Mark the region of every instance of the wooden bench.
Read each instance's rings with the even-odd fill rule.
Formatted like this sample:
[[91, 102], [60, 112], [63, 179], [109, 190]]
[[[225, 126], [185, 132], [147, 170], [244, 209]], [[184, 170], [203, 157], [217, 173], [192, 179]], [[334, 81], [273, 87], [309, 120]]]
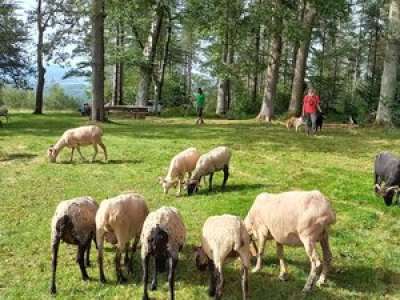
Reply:
[[113, 106], [109, 105], [104, 107], [105, 111], [110, 114], [115, 113], [123, 114], [132, 118], [137, 119], [145, 119], [148, 114], [148, 108], [146, 107], [135, 106], [129, 105], [117, 105]]

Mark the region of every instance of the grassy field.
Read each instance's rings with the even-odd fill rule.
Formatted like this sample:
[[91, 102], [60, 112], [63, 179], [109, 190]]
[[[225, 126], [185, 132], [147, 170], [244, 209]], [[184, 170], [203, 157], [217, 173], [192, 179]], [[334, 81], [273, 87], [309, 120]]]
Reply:
[[[304, 296], [301, 291], [309, 271], [309, 264], [303, 248], [286, 249], [290, 278], [288, 282], [280, 282], [278, 278], [279, 270], [273, 244], [268, 242], [262, 272], [250, 276], [251, 299], [400, 299], [400, 207], [385, 207], [382, 200], [375, 197], [372, 187], [372, 167], [375, 154], [384, 149], [400, 153], [400, 131], [384, 131], [380, 129], [326, 129], [321, 136], [310, 138], [301, 133], [289, 132], [281, 125], [268, 126], [251, 121], [208, 121], [206, 126], [194, 127], [192, 119], [150, 119], [143, 121], [117, 120], [104, 126], [104, 139], [109, 151], [109, 163], [97, 162], [93, 164], [80, 161], [77, 153], [75, 163], [68, 163], [69, 151], [63, 151], [57, 164], [49, 164], [46, 158], [47, 147], [55, 142], [65, 129], [85, 124], [86, 120], [71, 114], [60, 113], [37, 117], [30, 114], [14, 114], [9, 124], [0, 129], [0, 298], [21, 299], [49, 299], [50, 265], [50, 221], [58, 201], [84, 195], [93, 196], [97, 201], [117, 195], [123, 191], [134, 190], [144, 195], [152, 210], [164, 205], [176, 206], [181, 212], [188, 230], [188, 240], [178, 266], [176, 289], [176, 299], [208, 299], [207, 292], [208, 274], [199, 272], [195, 269], [191, 247], [198, 244], [202, 225], [208, 216], [229, 213], [244, 217], [256, 196], [263, 191], [278, 192], [297, 189], [319, 189], [330, 199], [337, 213], [337, 222], [331, 229], [331, 242], [334, 259], [333, 268], [326, 286]], [[212, 193], [203, 191], [192, 197], [162, 194], [157, 178], [165, 173], [172, 156], [186, 147], [193, 146], [204, 152], [220, 144], [228, 145], [233, 151], [231, 175], [226, 192], [222, 193], [219, 188], [223, 174], [217, 174], [214, 179], [216, 190]], [[142, 294], [141, 274], [138, 253], [135, 258], [134, 275], [126, 285], [116, 285], [113, 263], [114, 251], [107, 244], [105, 268], [108, 284], [102, 286], [98, 280], [98, 272], [96, 264], [87, 270], [91, 279], [88, 283], [81, 281], [78, 267], [75, 263], [76, 248], [62, 244], [59, 253], [59, 264], [57, 276], [58, 292], [57, 299], [140, 299]], [[239, 263], [233, 262], [225, 266], [226, 281], [224, 299], [240, 299]], [[165, 275], [161, 275], [159, 291], [149, 293], [153, 299], [167, 299], [168, 291]], [[83, 149], [84, 156], [91, 157], [92, 147]], [[92, 249], [92, 258], [95, 262], [96, 253]]]

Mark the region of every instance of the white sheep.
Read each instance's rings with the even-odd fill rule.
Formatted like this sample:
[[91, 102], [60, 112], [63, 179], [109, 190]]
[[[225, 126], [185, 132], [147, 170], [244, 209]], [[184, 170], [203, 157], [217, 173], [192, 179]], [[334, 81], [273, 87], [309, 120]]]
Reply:
[[170, 295], [169, 299], [174, 300], [174, 289], [175, 273], [178, 260], [178, 255], [184, 245], [186, 237], [186, 229], [179, 211], [175, 208], [171, 207], [161, 207], [161, 208], [149, 214], [144, 223], [141, 235], [141, 255], [143, 267], [143, 273], [144, 291], [143, 300], [149, 299], [147, 290], [150, 258], [152, 255], [155, 259], [155, 267], [153, 275], [153, 279], [151, 285], [151, 290], [156, 290], [157, 286], [157, 273], [166, 271], [166, 265], [168, 259], [169, 271], [168, 278]]
[[185, 174], [188, 173], [190, 178], [192, 172], [195, 168], [200, 155], [199, 151], [196, 148], [192, 147], [181, 152], [174, 156], [170, 163], [169, 169], [167, 174], [165, 178], [160, 177], [159, 181], [163, 188], [166, 195], [172, 186], [178, 187], [177, 195], [180, 195], [181, 191], [181, 185], [184, 180]]
[[[58, 252], [60, 241], [63, 241], [68, 244], [78, 245], [77, 262], [79, 265], [83, 280], [88, 280], [89, 278], [85, 267], [90, 265], [89, 259], [91, 242], [94, 238], [96, 229], [95, 218], [98, 207], [97, 203], [90, 197], [80, 197], [69, 200], [62, 201], [57, 207], [51, 223], [51, 234], [52, 272], [50, 292], [55, 295], [56, 291], [56, 275]], [[86, 262], [85, 259], [85, 252], [86, 254]]]
[[311, 270], [303, 290], [306, 292], [311, 290], [317, 279], [317, 275], [321, 262], [316, 249], [316, 243], [320, 243], [322, 248], [323, 256], [323, 260], [322, 271], [317, 283], [319, 285], [325, 283], [332, 257], [329, 245], [328, 229], [330, 225], [335, 223], [336, 218], [335, 213], [330, 204], [323, 194], [318, 191], [296, 191], [277, 194], [262, 193], [258, 195], [247, 216], [244, 222], [253, 242], [258, 240], [258, 248], [252, 241], [252, 244], [257, 252], [257, 263], [253, 272], [257, 272], [261, 267], [261, 257], [263, 253], [266, 240], [275, 240], [277, 247], [277, 255], [280, 262], [280, 273], [279, 278], [282, 280], [287, 280], [287, 266], [284, 260], [283, 245], [294, 246], [304, 246], [306, 252], [311, 262]]
[[197, 191], [201, 178], [209, 174], [209, 191], [212, 191], [212, 181], [214, 172], [218, 171], [223, 170], [224, 174], [224, 177], [222, 185], [222, 189], [224, 189], [229, 176], [229, 167], [231, 156], [231, 152], [229, 148], [224, 146], [220, 146], [211, 150], [207, 153], [200, 156], [199, 160], [197, 162], [196, 167], [192, 174], [191, 178], [187, 186], [188, 195], [190, 195]]
[[66, 147], [71, 148], [71, 154], [70, 161], [72, 161], [75, 149], [77, 150], [83, 160], [85, 160], [80, 150], [80, 146], [84, 146], [93, 145], [95, 152], [93, 156], [92, 161], [94, 161], [98, 152], [97, 144], [102, 148], [105, 157], [105, 161], [107, 161], [107, 151], [102, 139], [103, 132], [101, 128], [95, 125], [90, 125], [71, 129], [65, 131], [61, 137], [54, 146], [52, 144], [48, 150], [48, 156], [51, 162], [56, 162], [57, 157], [63, 148]]
[[196, 248], [196, 265], [199, 270], [205, 270], [207, 266], [210, 272], [209, 296], [219, 299], [222, 297], [224, 278], [223, 280], [222, 266], [226, 258], [239, 256], [242, 264], [241, 272], [242, 278], [241, 282], [242, 286], [242, 295], [243, 299], [247, 299], [248, 295], [248, 270], [250, 266], [250, 239], [244, 224], [238, 216], [227, 215], [209, 217], [206, 221], [202, 230], [202, 242], [201, 246]]
[[[116, 251], [115, 264], [117, 276], [117, 281], [120, 283], [127, 281], [122, 272], [120, 262], [122, 253], [125, 251], [125, 266], [128, 270], [128, 272], [132, 272], [132, 259], [137, 246], [144, 221], [149, 211], [145, 201], [141, 195], [134, 193], [126, 193], [116, 197], [102, 201], [96, 216], [96, 238], [98, 249], [98, 260], [100, 275], [100, 282], [106, 283], [103, 266], [104, 246], [104, 239], [116, 245]], [[129, 244], [132, 239], [134, 239], [131, 256], [129, 256]]]

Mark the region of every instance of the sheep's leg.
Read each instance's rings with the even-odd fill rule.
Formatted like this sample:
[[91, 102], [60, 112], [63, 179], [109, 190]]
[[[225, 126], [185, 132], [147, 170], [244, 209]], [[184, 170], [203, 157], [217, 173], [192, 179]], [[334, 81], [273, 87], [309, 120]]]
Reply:
[[258, 234], [259, 238], [258, 240], [257, 259], [256, 266], [252, 271], [253, 273], [257, 272], [261, 269], [262, 263], [262, 257], [264, 252], [266, 241], [264, 234]]
[[93, 144], [94, 152], [94, 154], [92, 158], [92, 162], [94, 162], [96, 157], [98, 153], [98, 149], [97, 144]]
[[215, 274], [216, 273], [215, 278], [216, 276], [216, 292], [215, 299], [217, 300], [221, 299], [223, 293], [224, 277], [223, 279], [222, 267], [221, 265], [216, 266]]
[[51, 284], [50, 290], [51, 294], [56, 294], [56, 282], [55, 284], [56, 278], [57, 260], [58, 256], [58, 252], [60, 241], [60, 237], [56, 236], [58, 237], [53, 238], [52, 243], [52, 262], [51, 269], [52, 273]]
[[78, 146], [76, 147], [79, 154], [81, 158], [81, 159], [85, 161], [86, 159], [82, 154], [80, 150], [80, 146]]
[[108, 161], [108, 157], [106, 147], [101, 141], [100, 143], [97, 144], [102, 148], [104, 155], [105, 160], [106, 162]]
[[174, 294], [175, 274], [178, 261], [177, 258], [173, 257], [170, 257], [169, 262], [169, 270], [168, 279], [170, 296], [169, 298], [170, 300], [174, 300], [175, 299]]
[[90, 252], [91, 248], [92, 238], [90, 238], [86, 246], [85, 253], [86, 251], [86, 258], [85, 263], [86, 267], [90, 267]]
[[143, 270], [143, 283], [144, 289], [143, 300], [147, 300], [149, 299], [148, 294], [148, 276], [149, 262], [150, 256], [147, 254], [145, 258], [144, 258], [142, 262]]
[[213, 191], [212, 190], [212, 186], [213, 174], [215, 173], [210, 173], [209, 178], [209, 192]]
[[241, 278], [242, 296], [243, 300], [249, 299], [248, 298], [248, 271], [250, 266], [250, 262], [249, 249], [243, 252], [243, 248], [239, 250], [239, 253], [242, 265], [241, 270]]
[[117, 247], [115, 258], [115, 268], [117, 277], [117, 281], [120, 285], [128, 280], [123, 276], [121, 266], [121, 259], [122, 253], [119, 247]]
[[130, 254], [130, 250], [131, 250], [129, 246], [129, 241], [126, 246], [124, 260], [124, 265], [127, 270], [128, 274], [132, 274], [133, 272], [132, 259], [133, 253]]
[[70, 163], [71, 162], [73, 161], [73, 157], [75, 149], [75, 147], [73, 147], [71, 151]]
[[283, 281], [287, 281], [288, 279], [288, 270], [287, 265], [284, 259], [284, 252], [283, 245], [279, 243], [276, 243], [277, 256], [279, 260], [280, 264], [280, 272], [279, 279]]
[[323, 260], [322, 271], [320, 276], [317, 282], [317, 286], [320, 286], [326, 283], [327, 274], [330, 268], [332, 258], [332, 254], [330, 248], [329, 241], [329, 237], [327, 231], [324, 231], [323, 236], [320, 242], [322, 250], [323, 256]]
[[103, 260], [104, 262], [104, 232], [102, 231], [97, 231], [96, 234], [96, 238], [98, 253], [98, 259], [97, 257], [99, 269], [100, 281], [102, 283], [106, 283], [106, 279], [104, 273]]
[[89, 279], [89, 277], [86, 270], [85, 263], [85, 258], [84, 260], [85, 255], [85, 251], [87, 247], [87, 245], [83, 245], [79, 244], [78, 246], [78, 250], [77, 261], [79, 265], [82, 277], [83, 280], [85, 281]]
[[208, 269], [210, 273], [209, 286], [209, 288], [208, 293], [210, 297], [214, 297], [216, 292], [216, 287], [215, 266], [212, 260], [209, 260], [208, 265]]
[[153, 276], [150, 289], [153, 291], [157, 289], [157, 275], [158, 271], [157, 264], [157, 259], [155, 256], [154, 263], [154, 269]]
[[315, 246], [315, 242], [310, 240], [306, 240], [307, 241], [303, 242], [305, 249], [305, 250], [310, 260], [311, 265], [311, 269], [306, 283], [303, 289], [303, 292], [309, 292], [313, 287], [315, 283], [317, 276], [317, 272], [320, 265], [320, 260], [317, 252]]
[[184, 178], [179, 177], [178, 179], [178, 183], [176, 196], [180, 196], [181, 192], [181, 186], [183, 179]]
[[227, 165], [225, 165], [223, 169], [224, 177], [222, 187], [223, 191], [225, 189], [227, 181], [228, 181], [229, 175], [229, 166]]

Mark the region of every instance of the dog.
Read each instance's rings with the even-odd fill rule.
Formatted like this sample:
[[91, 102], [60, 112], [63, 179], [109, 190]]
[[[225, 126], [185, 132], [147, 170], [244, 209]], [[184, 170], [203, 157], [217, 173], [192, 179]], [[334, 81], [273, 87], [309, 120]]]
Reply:
[[316, 125], [316, 131], [322, 131], [323, 123], [323, 122], [325, 118], [323, 113], [322, 112], [318, 112], [317, 114]]
[[292, 117], [288, 119], [286, 123], [286, 127], [289, 129], [294, 127], [296, 131], [297, 132], [300, 126], [304, 125], [304, 119], [301, 117]]

